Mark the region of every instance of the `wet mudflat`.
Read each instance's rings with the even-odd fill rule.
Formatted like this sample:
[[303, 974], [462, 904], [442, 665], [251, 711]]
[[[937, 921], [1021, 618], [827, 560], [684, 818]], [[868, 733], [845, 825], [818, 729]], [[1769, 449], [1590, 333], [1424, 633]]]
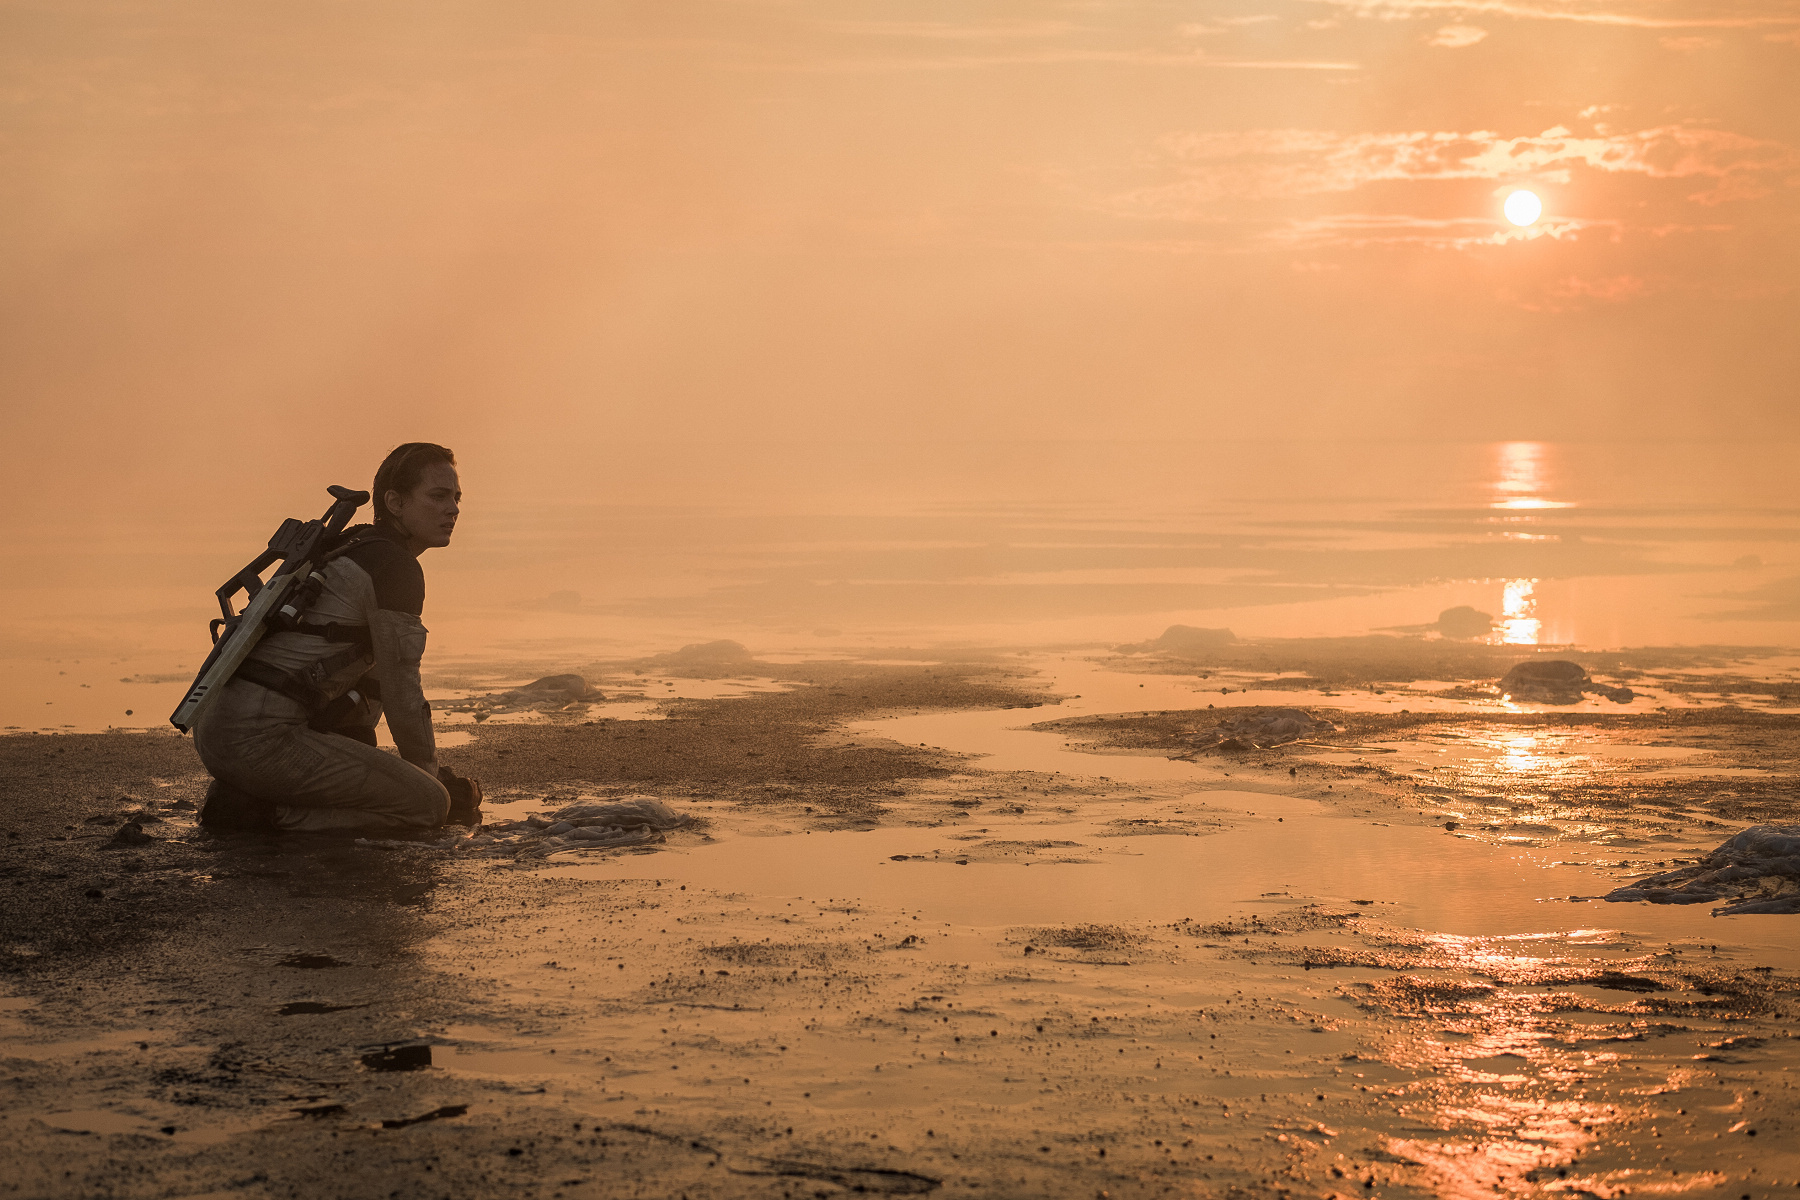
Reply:
[[[650, 849], [523, 854], [518, 847], [222, 841], [194, 835], [186, 809], [202, 784], [185, 742], [152, 736], [0, 738], [13, 796], [4, 885], [35, 915], [8, 928], [4, 1126], [12, 1165], [0, 1187], [18, 1195], [805, 1196], [846, 1194], [1159, 1195], [1794, 1194], [1796, 955], [1787, 917], [1710, 917], [1708, 906], [1622, 905], [1592, 899], [1632, 873], [1707, 850], [1743, 820], [1719, 807], [1737, 776], [1654, 777], [1673, 762], [1720, 766], [1740, 739], [1770, 780], [1791, 780], [1783, 724], [1616, 727], [1473, 709], [1431, 726], [1362, 728], [1385, 714], [1333, 710], [1340, 733], [1320, 743], [1183, 760], [1177, 725], [1207, 722], [1199, 677], [1151, 679], [1037, 660], [1021, 665], [795, 668], [786, 690], [671, 703], [629, 720], [596, 708], [549, 723], [483, 725], [453, 763], [494, 783], [496, 821], [587, 797], [655, 795], [691, 819]], [[1677, 742], [1682, 754], [1511, 754], [1505, 736], [1578, 735], [1591, 747]], [[1604, 795], [1686, 786], [1685, 811]], [[152, 841], [106, 848], [134, 812]], [[1420, 732], [1462, 739], [1448, 762]]]

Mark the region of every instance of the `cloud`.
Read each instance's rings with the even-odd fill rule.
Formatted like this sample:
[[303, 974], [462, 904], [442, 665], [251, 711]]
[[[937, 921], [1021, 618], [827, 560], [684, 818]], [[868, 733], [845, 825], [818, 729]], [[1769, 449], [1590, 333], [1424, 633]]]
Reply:
[[1616, 223], [1563, 219], [1545, 219], [1527, 228], [1516, 228], [1492, 218], [1424, 218], [1403, 214], [1352, 213], [1289, 221], [1261, 235], [1263, 244], [1286, 250], [1340, 247], [1408, 246], [1427, 249], [1463, 249], [1547, 238], [1558, 241], [1573, 239], [1588, 229], [1616, 233]]
[[1800, 168], [1800, 154], [1782, 144], [1709, 128], [1667, 126], [1634, 132], [1579, 136], [1560, 126], [1530, 137], [1504, 138], [1492, 132], [1382, 132], [1347, 134], [1310, 130], [1263, 130], [1173, 135], [1162, 140], [1158, 165], [1182, 176], [1177, 181], [1152, 185], [1115, 196], [1112, 206], [1118, 213], [1143, 217], [1186, 219], [1224, 198], [1268, 199], [1347, 192], [1378, 182], [1475, 179], [1567, 182], [1576, 167], [1662, 179], [1695, 179], [1707, 185], [1688, 198], [1707, 205], [1770, 194], [1769, 176]]
[[1696, 17], [1666, 17], [1632, 11], [1633, 6], [1605, 7], [1576, 0], [1560, 3], [1526, 3], [1519, 0], [1314, 0], [1358, 17], [1385, 20], [1407, 19], [1442, 14], [1483, 14], [1520, 19], [1558, 21], [1658, 29], [1705, 28], [1754, 28], [1774, 26], [1800, 26], [1800, 17], [1725, 14]]
[[826, 28], [849, 35], [908, 39], [957, 41], [1034, 39], [1058, 37], [1078, 32], [1080, 27], [1072, 23], [1055, 21], [1026, 21], [979, 23], [967, 23], [940, 21], [832, 21], [824, 23]]
[[1478, 43], [1488, 36], [1487, 31], [1478, 27], [1466, 25], [1449, 25], [1441, 28], [1425, 40], [1428, 45], [1454, 49], [1464, 48]]
[[1239, 69], [1244, 70], [1361, 71], [1361, 64], [1347, 61], [1296, 59], [1246, 59], [1219, 57], [1197, 51], [1186, 52], [1083, 50], [1070, 49], [997, 54], [851, 59], [802, 64], [760, 65], [750, 69], [760, 70], [835, 73], [973, 70], [1000, 67], [1020, 67], [1080, 64], [1111, 64], [1153, 67]]
[[1722, 39], [1701, 35], [1685, 35], [1681, 36], [1664, 36], [1659, 39], [1660, 45], [1669, 50], [1685, 53], [1691, 53], [1701, 50], [1717, 48], [1723, 44]]

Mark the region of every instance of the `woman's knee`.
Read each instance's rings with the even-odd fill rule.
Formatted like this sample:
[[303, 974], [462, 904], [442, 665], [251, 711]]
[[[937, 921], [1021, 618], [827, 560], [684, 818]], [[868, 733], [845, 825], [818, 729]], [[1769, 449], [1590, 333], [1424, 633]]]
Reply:
[[405, 818], [424, 828], [433, 828], [443, 825], [448, 816], [452, 800], [443, 784], [423, 771], [408, 764], [407, 792]]

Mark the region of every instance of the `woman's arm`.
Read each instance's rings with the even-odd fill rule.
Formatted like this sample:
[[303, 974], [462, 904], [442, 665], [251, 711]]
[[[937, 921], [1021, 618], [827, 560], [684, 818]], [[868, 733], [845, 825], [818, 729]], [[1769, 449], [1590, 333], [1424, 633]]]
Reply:
[[383, 608], [375, 610], [370, 621], [375, 661], [373, 671], [380, 683], [382, 708], [388, 723], [389, 731], [403, 758], [436, 778], [438, 768], [430, 706], [423, 694], [420, 669], [428, 632], [416, 614]]

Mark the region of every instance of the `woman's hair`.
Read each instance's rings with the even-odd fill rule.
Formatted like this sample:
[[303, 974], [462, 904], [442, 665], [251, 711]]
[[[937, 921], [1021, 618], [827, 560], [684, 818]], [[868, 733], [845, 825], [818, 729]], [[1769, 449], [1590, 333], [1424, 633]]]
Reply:
[[392, 519], [384, 499], [389, 490], [407, 495], [419, 485], [427, 468], [436, 464], [456, 465], [451, 449], [429, 442], [413, 442], [399, 445], [387, 455], [374, 475], [373, 490], [374, 519], [378, 522]]

